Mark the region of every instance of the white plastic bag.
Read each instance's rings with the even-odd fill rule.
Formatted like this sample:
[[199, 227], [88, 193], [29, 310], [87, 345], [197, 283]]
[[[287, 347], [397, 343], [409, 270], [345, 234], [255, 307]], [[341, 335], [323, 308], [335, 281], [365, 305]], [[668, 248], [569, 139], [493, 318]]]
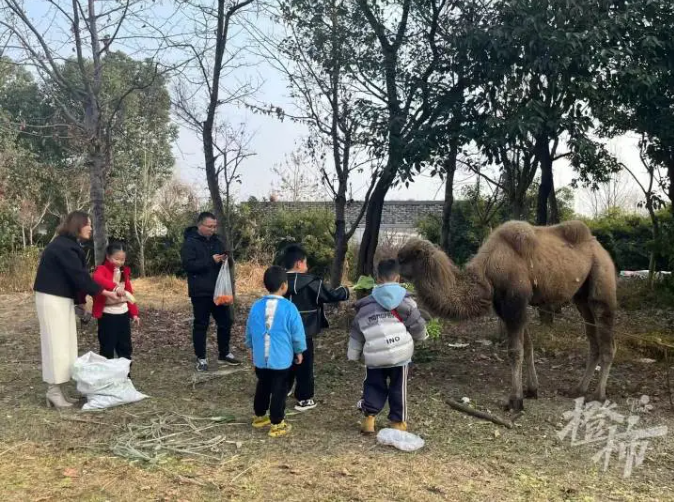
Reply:
[[393, 446], [400, 450], [409, 452], [418, 450], [425, 445], [425, 441], [420, 437], [411, 433], [390, 428], [385, 428], [380, 430], [377, 436], [377, 440], [380, 444]]
[[73, 367], [73, 378], [77, 383], [77, 391], [87, 398], [87, 403], [83, 406], [82, 410], [97, 410], [140, 401], [149, 397], [137, 391], [128, 376], [131, 361], [125, 358], [109, 359], [92, 352], [88, 352], [76, 360]]
[[213, 300], [216, 305], [230, 305], [234, 302], [233, 291], [228, 261], [229, 260], [225, 260], [222, 265], [218, 276], [215, 288]]

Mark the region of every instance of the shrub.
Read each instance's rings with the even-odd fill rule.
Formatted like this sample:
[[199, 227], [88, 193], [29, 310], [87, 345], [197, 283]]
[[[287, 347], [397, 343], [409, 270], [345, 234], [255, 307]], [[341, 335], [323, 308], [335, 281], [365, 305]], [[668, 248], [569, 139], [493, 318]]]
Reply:
[[334, 256], [333, 217], [329, 211], [309, 211], [293, 212], [287, 211], [273, 214], [262, 226], [262, 232], [265, 237], [264, 241], [271, 247], [275, 257], [275, 262], [279, 262], [283, 248], [290, 243], [300, 243], [308, 254], [308, 265], [313, 274], [323, 277], [328, 277]]
[[[632, 214], [627, 214], [616, 210], [596, 219], [586, 219], [585, 221], [597, 239], [608, 251], [615, 263], [618, 270], [648, 270], [651, 252], [656, 244], [653, 240], [651, 223], [648, 217]], [[660, 242], [660, 255], [656, 263], [656, 270], [667, 270], [670, 265], [670, 259], [671, 247]], [[671, 218], [669, 212], [658, 213], [665, 231]]]
[[[477, 251], [489, 232], [489, 228], [477, 225], [469, 201], [459, 200], [454, 203], [451, 219], [451, 255], [453, 260], [460, 265], [468, 261]], [[440, 244], [442, 220], [441, 216], [427, 215], [417, 223], [417, 229], [422, 237], [436, 244]]]
[[0, 257], [0, 292], [5, 293], [14, 292], [31, 291], [37, 270], [41, 250], [34, 247], [5, 254]]

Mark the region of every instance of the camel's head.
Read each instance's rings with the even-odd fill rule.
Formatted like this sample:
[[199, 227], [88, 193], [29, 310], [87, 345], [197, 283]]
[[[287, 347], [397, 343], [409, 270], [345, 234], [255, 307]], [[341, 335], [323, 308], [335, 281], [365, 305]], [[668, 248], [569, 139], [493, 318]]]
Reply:
[[400, 274], [403, 279], [412, 281], [416, 278], [425, 276], [425, 265], [437, 250], [436, 246], [428, 241], [420, 239], [410, 239], [398, 252], [397, 259], [400, 269]]

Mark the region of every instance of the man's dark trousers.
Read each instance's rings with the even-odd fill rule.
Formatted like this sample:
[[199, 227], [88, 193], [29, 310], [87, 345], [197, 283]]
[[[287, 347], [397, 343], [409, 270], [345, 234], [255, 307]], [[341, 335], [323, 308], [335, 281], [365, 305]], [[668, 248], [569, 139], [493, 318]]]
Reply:
[[196, 357], [200, 359], [206, 359], [206, 348], [207, 332], [210, 320], [212, 314], [217, 326], [217, 337], [219, 356], [220, 359], [224, 359], [230, 352], [230, 341], [232, 322], [231, 310], [230, 306], [223, 305], [219, 306], [215, 305], [212, 295], [207, 297], [191, 297], [193, 308], [194, 317], [193, 328], [193, 344]]

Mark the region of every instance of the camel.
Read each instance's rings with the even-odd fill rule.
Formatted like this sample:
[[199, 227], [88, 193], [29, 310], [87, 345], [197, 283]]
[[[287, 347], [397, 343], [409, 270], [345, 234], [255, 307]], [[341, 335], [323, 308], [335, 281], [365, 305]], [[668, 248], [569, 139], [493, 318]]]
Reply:
[[[397, 252], [401, 275], [414, 284], [420, 302], [435, 316], [450, 319], [468, 319], [488, 314], [492, 308], [505, 324], [509, 347], [509, 361], [512, 374], [512, 388], [506, 409], [517, 412], [524, 410], [524, 398], [538, 398], [538, 381], [535, 369], [532, 342], [527, 329], [527, 305], [545, 307], [573, 302], [584, 320], [589, 349], [585, 373], [573, 394], [586, 396], [597, 364], [602, 368], [595, 392], [588, 398], [601, 401], [605, 400], [607, 380], [616, 350], [613, 334], [613, 326], [616, 307], [616, 271], [611, 257], [582, 221], [569, 221], [555, 226], [537, 227], [522, 221], [509, 221], [495, 229], [485, 241], [471, 261], [461, 271], [438, 247], [422, 239], [411, 239]], [[522, 371], [523, 359], [527, 369], [527, 387], [523, 392]]]

